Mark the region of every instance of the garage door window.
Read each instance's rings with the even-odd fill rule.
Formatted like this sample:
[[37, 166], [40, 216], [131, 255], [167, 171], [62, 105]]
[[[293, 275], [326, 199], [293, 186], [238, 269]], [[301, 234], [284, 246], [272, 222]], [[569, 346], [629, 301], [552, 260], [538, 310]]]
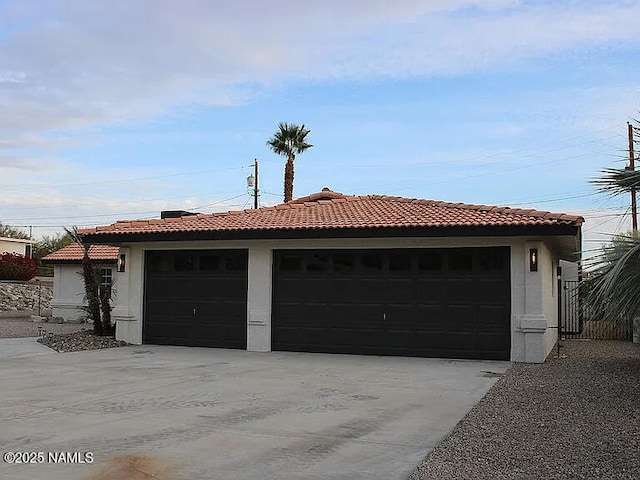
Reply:
[[352, 254], [335, 254], [333, 257], [333, 270], [334, 272], [343, 274], [354, 273], [356, 269], [356, 256]]
[[380, 255], [374, 254], [363, 254], [361, 260], [363, 271], [378, 272], [383, 270], [383, 259]]
[[400, 254], [391, 254], [389, 257], [389, 268], [390, 272], [394, 273], [409, 273], [411, 270], [411, 255], [402, 253]]
[[307, 272], [325, 272], [329, 270], [329, 261], [330, 257], [325, 254], [315, 254], [307, 259]]
[[453, 251], [449, 253], [449, 270], [459, 272], [470, 272], [473, 267], [473, 257], [471, 252], [459, 251]]
[[200, 258], [200, 271], [218, 271], [220, 268], [221, 260], [219, 255], [202, 255]]
[[421, 253], [418, 257], [418, 270], [422, 272], [438, 272], [442, 270], [442, 254], [436, 250], [432, 252], [427, 252]]
[[195, 267], [195, 260], [193, 255], [177, 255], [174, 260], [174, 268], [176, 272], [194, 271]]
[[150, 256], [149, 267], [150, 271], [154, 273], [169, 272], [172, 270], [172, 257], [154, 254]]
[[303, 268], [303, 261], [301, 257], [297, 255], [282, 255], [280, 258], [280, 270], [284, 272], [302, 272]]
[[227, 256], [225, 262], [225, 267], [227, 271], [241, 271], [246, 270], [247, 266], [247, 259], [246, 255], [241, 256], [237, 255]]
[[482, 271], [487, 272], [496, 272], [494, 273], [502, 272], [504, 268], [504, 257], [493, 254], [487, 253], [481, 253], [479, 256], [479, 267]]

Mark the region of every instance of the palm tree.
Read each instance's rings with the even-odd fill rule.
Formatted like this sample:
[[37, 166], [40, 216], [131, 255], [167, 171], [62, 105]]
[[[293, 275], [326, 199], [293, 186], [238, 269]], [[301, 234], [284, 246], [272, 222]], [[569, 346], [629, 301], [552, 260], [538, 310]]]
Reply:
[[85, 298], [87, 303], [86, 310], [93, 323], [93, 331], [95, 335], [104, 335], [109, 333], [104, 331], [101, 315], [101, 300], [99, 294], [99, 279], [93, 262], [89, 256], [90, 244], [84, 243], [79, 235], [75, 226], [71, 228], [65, 228], [66, 234], [75, 242], [81, 246], [83, 250], [82, 267], [82, 275], [84, 280]]
[[[604, 248], [602, 252], [588, 262], [591, 269], [590, 275], [583, 285], [584, 300], [587, 307], [592, 312], [604, 319], [615, 319], [633, 317], [640, 314], [640, 236], [637, 231], [615, 237], [610, 245]], [[633, 189], [640, 190], [640, 172], [624, 168], [620, 169], [604, 169], [599, 178], [592, 180], [593, 184], [598, 185], [600, 191], [614, 195], [622, 193], [627, 193]]]
[[585, 305], [591, 313], [602, 319], [616, 321], [622, 319], [632, 318], [640, 313], [640, 235], [633, 233], [616, 236], [608, 246], [604, 247], [601, 253], [587, 262], [590, 269], [590, 275], [583, 283], [582, 287]]
[[290, 124], [282, 121], [278, 125], [278, 130], [271, 139], [268, 140], [267, 145], [272, 149], [274, 153], [287, 157], [287, 161], [285, 165], [284, 180], [284, 201], [289, 203], [293, 198], [294, 170], [295, 156], [314, 146], [306, 142], [306, 138], [310, 131], [306, 129], [304, 124], [299, 126], [295, 124]]

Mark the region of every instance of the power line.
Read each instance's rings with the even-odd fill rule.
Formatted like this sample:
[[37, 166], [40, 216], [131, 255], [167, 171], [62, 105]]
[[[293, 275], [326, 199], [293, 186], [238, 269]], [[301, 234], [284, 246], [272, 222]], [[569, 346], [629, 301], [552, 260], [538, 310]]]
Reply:
[[[108, 217], [114, 217], [130, 215], [142, 215], [152, 213], [157, 213], [157, 210], [146, 211], [124, 212], [118, 212], [107, 214], [76, 215], [74, 216], [57, 216], [35, 217], [9, 218], [5, 218], [5, 220], [32, 220], [55, 219], [78, 219], [85, 218]], [[187, 211], [191, 211], [223, 203], [247, 195], [246, 193], [242, 193], [242, 194], [207, 204], [187, 209]], [[27, 228], [30, 225], [26, 225]]]
[[86, 186], [108, 184], [117, 184], [142, 180], [146, 180], [166, 178], [181, 176], [188, 176], [219, 171], [242, 169], [246, 167], [228, 167], [224, 168], [221, 168], [170, 174], [142, 177], [138, 177], [125, 179], [109, 180], [103, 180], [94, 182], [74, 183], [56, 183], [44, 184], [40, 183], [26, 184], [15, 186], [4, 186], [3, 189], [8, 190], [28, 190], [46, 187], [69, 187]]
[[[10, 205], [0, 205], [0, 208], [4, 207], [11, 208], [11, 210], [28, 210], [51, 209], [61, 209], [77, 207], [87, 207], [94, 206], [96, 202], [87, 202], [89, 203], [72, 204], [56, 205], [34, 206], [22, 207], [18, 206], [18, 207]], [[194, 194], [191, 191], [191, 195], [186, 196], [184, 195], [168, 197], [148, 198], [117, 201], [108, 200], [108, 204], [125, 204], [160, 201], [165, 200], [185, 199], [204, 195], [203, 193], [199, 194]]]

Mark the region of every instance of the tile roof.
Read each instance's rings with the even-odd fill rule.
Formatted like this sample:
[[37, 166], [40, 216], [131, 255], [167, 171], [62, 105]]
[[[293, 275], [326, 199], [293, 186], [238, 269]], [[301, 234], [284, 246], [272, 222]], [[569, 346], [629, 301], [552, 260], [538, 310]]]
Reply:
[[257, 232], [297, 230], [358, 229], [427, 227], [510, 226], [561, 225], [580, 226], [584, 221], [582, 217], [536, 210], [448, 202], [377, 195], [350, 196], [324, 189], [323, 191], [272, 207], [248, 210], [196, 215], [187, 217], [145, 220], [119, 221], [115, 224], [79, 230], [80, 234], [90, 239], [92, 236], [189, 232]]
[[[60, 262], [81, 262], [83, 257], [83, 250], [82, 246], [76, 243], [72, 243], [43, 257], [42, 261], [51, 263]], [[119, 247], [104, 245], [91, 245], [89, 252], [89, 256], [92, 260], [110, 262], [115, 262], [117, 259]]]

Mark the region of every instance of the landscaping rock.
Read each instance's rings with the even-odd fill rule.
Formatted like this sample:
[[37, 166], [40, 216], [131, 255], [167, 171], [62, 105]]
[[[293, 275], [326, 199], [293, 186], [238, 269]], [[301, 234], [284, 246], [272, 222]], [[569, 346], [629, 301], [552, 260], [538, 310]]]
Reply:
[[77, 332], [65, 334], [50, 334], [40, 338], [36, 341], [61, 353], [87, 350], [91, 350], [118, 347], [128, 345], [126, 342], [116, 340], [112, 337], [106, 336], [95, 336], [91, 330], [82, 330]]
[[22, 283], [16, 282], [0, 282], [0, 312], [25, 311], [32, 311], [38, 314], [38, 306], [40, 300], [40, 312], [46, 311], [51, 309], [51, 302], [53, 294], [53, 286], [49, 283], [45, 283], [39, 284], [35, 282]]

